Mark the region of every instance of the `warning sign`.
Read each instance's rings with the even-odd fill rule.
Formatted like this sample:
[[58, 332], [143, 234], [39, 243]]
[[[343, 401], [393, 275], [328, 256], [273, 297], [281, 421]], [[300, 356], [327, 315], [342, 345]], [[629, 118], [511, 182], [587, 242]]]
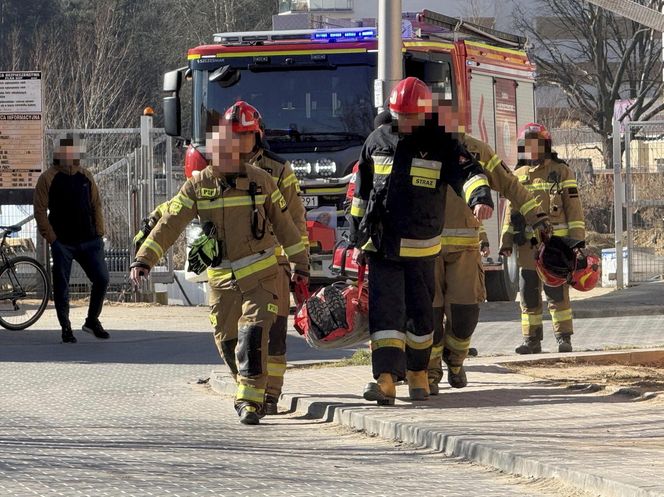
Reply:
[[42, 87], [41, 72], [37, 71], [27, 72], [0, 72], [0, 189], [33, 189], [43, 168], [43, 142], [44, 132], [42, 110]]

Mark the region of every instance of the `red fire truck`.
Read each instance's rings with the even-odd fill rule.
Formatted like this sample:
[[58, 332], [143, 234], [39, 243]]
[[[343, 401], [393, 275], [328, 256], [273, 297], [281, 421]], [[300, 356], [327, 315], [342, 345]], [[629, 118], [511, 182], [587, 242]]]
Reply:
[[[312, 247], [312, 277], [322, 281], [336, 278], [330, 270], [332, 245], [348, 233], [343, 204], [352, 169], [364, 140], [372, 130], [376, 105], [374, 91], [377, 61], [377, 33], [374, 27], [229, 33], [214, 34], [214, 43], [189, 49], [187, 67], [164, 74], [164, 109], [166, 132], [173, 136], [182, 136], [180, 120], [180, 91], [184, 77], [192, 80], [191, 135], [185, 163], [186, 175], [205, 167], [204, 148], [207, 122], [240, 98], [259, 108], [264, 118], [266, 138], [271, 150], [289, 160], [301, 182], [302, 197], [315, 229], [310, 232]], [[436, 92], [456, 101], [463, 116], [465, 131], [490, 144], [509, 165], [516, 164], [516, 137], [518, 126], [534, 120], [534, 69], [523, 48], [525, 39], [517, 36], [492, 30], [429, 11], [404, 15], [403, 52], [404, 75], [418, 77], [428, 83]], [[514, 261], [496, 258], [485, 261], [489, 300], [512, 300], [516, 291], [517, 277]], [[494, 254], [498, 248], [502, 209], [496, 209], [496, 216], [485, 223]]]

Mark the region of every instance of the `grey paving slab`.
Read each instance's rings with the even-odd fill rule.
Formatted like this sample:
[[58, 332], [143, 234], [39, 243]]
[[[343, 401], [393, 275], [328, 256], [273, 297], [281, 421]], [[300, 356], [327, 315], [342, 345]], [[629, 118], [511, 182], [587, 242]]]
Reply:
[[112, 334], [111, 341], [99, 341], [80, 333], [80, 342], [74, 345], [58, 344], [53, 331], [39, 330], [22, 334], [0, 332], [0, 491], [0, 497], [54, 496], [75, 497], [158, 497], [375, 495], [518, 496], [570, 496], [575, 494], [544, 481], [518, 479], [425, 449], [418, 449], [367, 437], [297, 413], [269, 418], [258, 428], [239, 425], [230, 399], [211, 394], [208, 387], [194, 383], [219, 364], [208, 332], [196, 331], [205, 316], [160, 308], [155, 312], [130, 308], [105, 312], [105, 323]]
[[[507, 372], [504, 368], [472, 360], [467, 368], [471, 386], [462, 390], [443, 388], [440, 395], [426, 402], [412, 403], [407, 400], [407, 387], [399, 386], [397, 405], [389, 408], [370, 405], [361, 398], [361, 391], [371, 375], [368, 367], [325, 368], [292, 371], [288, 376], [284, 405], [292, 405], [313, 415], [392, 440], [399, 440], [431, 448], [493, 466], [507, 472], [534, 477], [555, 477], [584, 490], [608, 496], [664, 496], [664, 413], [662, 400], [635, 402], [625, 396], [581, 393]], [[225, 381], [222, 375], [216, 378], [221, 384]]]

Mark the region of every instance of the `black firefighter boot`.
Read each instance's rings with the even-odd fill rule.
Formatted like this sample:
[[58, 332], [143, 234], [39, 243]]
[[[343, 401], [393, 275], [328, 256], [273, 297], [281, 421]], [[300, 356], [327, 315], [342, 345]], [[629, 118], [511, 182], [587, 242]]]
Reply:
[[555, 336], [558, 344], [558, 352], [565, 353], [572, 352], [573, 348], [571, 342], [571, 334], [560, 334]]
[[543, 337], [543, 329], [538, 329], [535, 336], [530, 336], [524, 337], [524, 342], [514, 350], [517, 354], [534, 354], [542, 352], [541, 346], [541, 342]]
[[235, 407], [238, 414], [240, 423], [247, 425], [258, 425], [260, 421], [260, 418], [264, 416], [263, 407], [251, 402], [243, 401], [238, 404]]
[[443, 360], [447, 366], [448, 373], [448, 377], [447, 377], [449, 385], [454, 388], [463, 388], [467, 386], [467, 378], [465, 370], [463, 365], [459, 366], [454, 366], [450, 363], [449, 356], [449, 349], [445, 349], [443, 353]]

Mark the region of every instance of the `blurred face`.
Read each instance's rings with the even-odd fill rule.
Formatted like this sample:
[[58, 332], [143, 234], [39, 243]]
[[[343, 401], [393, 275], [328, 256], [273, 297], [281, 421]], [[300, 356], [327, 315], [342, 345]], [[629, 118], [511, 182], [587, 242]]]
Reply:
[[536, 161], [545, 157], [546, 152], [545, 147], [545, 141], [537, 138], [525, 138], [525, 158], [528, 160]]
[[457, 133], [461, 131], [458, 108], [449, 100], [441, 101], [437, 108], [439, 125], [444, 128], [447, 133]]
[[85, 157], [86, 151], [86, 146], [85, 141], [76, 136], [71, 138], [58, 139], [53, 154], [54, 163], [65, 166], [79, 166]]
[[238, 134], [239, 138], [240, 146], [240, 152], [242, 156], [247, 156], [252, 154], [254, 150], [256, 143], [256, 137], [255, 133], [251, 132], [252, 133], [244, 133]]
[[393, 123], [396, 124], [397, 131], [403, 134], [408, 134], [412, 133], [415, 128], [423, 126], [425, 122], [426, 118], [426, 113], [399, 113], [397, 114], [393, 114]]
[[240, 135], [232, 132], [230, 124], [224, 124], [213, 128], [212, 132], [206, 135], [206, 154], [210, 161], [212, 166], [217, 172], [224, 173], [236, 173], [240, 172], [241, 158], [241, 144]]

